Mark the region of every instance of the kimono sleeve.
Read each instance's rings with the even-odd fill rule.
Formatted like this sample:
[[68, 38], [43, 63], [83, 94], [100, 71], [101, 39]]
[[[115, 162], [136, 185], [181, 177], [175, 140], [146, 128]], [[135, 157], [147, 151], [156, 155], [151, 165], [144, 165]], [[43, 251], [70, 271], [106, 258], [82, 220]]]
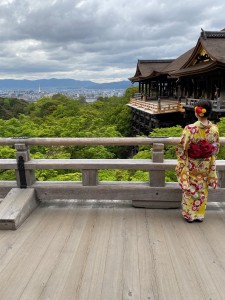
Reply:
[[212, 154], [210, 164], [210, 168], [208, 178], [208, 185], [215, 189], [217, 188], [218, 180], [216, 169], [216, 159], [219, 152], [220, 145], [219, 138], [219, 134], [217, 126], [214, 126], [213, 133], [214, 140], [213, 143], [216, 147], [216, 149], [215, 153]]
[[186, 126], [183, 131], [180, 141], [176, 149], [177, 163], [176, 167], [175, 169], [179, 184], [182, 189], [188, 189], [189, 187], [189, 178], [188, 161], [187, 163], [188, 157], [188, 151], [190, 140], [190, 131]]

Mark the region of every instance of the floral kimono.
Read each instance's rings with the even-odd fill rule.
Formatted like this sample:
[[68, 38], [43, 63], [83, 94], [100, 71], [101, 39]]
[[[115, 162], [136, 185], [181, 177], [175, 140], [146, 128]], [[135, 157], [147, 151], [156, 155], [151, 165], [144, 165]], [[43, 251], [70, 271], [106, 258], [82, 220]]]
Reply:
[[182, 189], [182, 216], [189, 221], [200, 220], [204, 219], [206, 206], [208, 196], [208, 187], [210, 186], [215, 189], [217, 186], [216, 159], [219, 149], [219, 135], [217, 126], [210, 122], [209, 122], [207, 126], [198, 121], [193, 124], [188, 125], [184, 128], [179, 145], [176, 150], [177, 158], [178, 162], [176, 168], [176, 172], [179, 184]]

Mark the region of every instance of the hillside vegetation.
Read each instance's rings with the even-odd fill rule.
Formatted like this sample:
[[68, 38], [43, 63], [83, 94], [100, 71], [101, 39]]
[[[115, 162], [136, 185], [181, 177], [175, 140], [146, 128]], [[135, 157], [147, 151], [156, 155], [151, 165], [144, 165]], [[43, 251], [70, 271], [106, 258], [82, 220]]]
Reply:
[[[131, 136], [131, 113], [130, 108], [126, 105], [129, 101], [130, 97], [138, 88], [135, 87], [127, 89], [125, 95], [121, 97], [99, 98], [95, 103], [85, 103], [83, 99], [74, 100], [60, 94], [40, 99], [36, 102], [30, 103], [17, 99], [0, 98], [0, 127], [1, 137], [127, 137]], [[131, 156], [131, 147], [107, 147], [101, 146], [79, 147], [75, 146], [63, 147], [32, 146], [30, 149], [32, 158], [66, 158], [70, 159], [93, 158], [126, 158]], [[148, 173], [143, 171], [109, 170], [103, 170], [99, 172], [99, 179], [113, 181], [113, 180], [146, 181], [148, 178]], [[37, 170], [35, 175], [38, 180], [81, 180], [81, 175], [79, 171], [69, 170]], [[151, 136], [170, 136], [179, 137], [183, 130], [181, 126], [177, 125], [176, 127], [156, 129], [151, 133]], [[0, 149], [0, 158], [15, 158], [15, 148], [3, 145]], [[151, 159], [151, 147], [144, 146], [140, 146], [137, 153], [133, 159], [143, 158]], [[0, 180], [15, 180], [15, 175], [13, 170], [0, 170]], [[165, 158], [176, 158], [175, 153], [175, 146], [165, 146]], [[220, 135], [224, 137], [225, 129], [225, 120], [223, 117], [218, 125], [220, 130]], [[176, 181], [176, 177], [173, 171], [167, 171], [167, 181]], [[224, 159], [225, 155], [225, 151], [222, 147], [218, 158]]]

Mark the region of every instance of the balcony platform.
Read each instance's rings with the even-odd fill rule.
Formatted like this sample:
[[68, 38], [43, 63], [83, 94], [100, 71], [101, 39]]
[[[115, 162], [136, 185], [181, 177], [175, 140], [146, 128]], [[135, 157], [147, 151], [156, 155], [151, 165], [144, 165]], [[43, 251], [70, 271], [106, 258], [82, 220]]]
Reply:
[[54, 201], [44, 201], [16, 231], [0, 231], [0, 299], [8, 300], [47, 299], [106, 300], [113, 299], [117, 300], [162, 299], [170, 300], [181, 299], [224, 299], [225, 291], [225, 245], [224, 241], [225, 231], [225, 203], [209, 203], [204, 223], [187, 224], [182, 218], [179, 209], [137, 209], [131, 206], [131, 201], [69, 201]]
[[167, 99], [169, 98], [164, 99], [160, 99], [160, 103], [156, 100], [148, 100], [146, 101], [133, 98], [132, 98], [128, 104], [127, 103], [128, 106], [144, 112], [146, 112], [151, 115], [166, 114], [171, 113], [175, 113], [177, 112], [182, 113], [186, 110], [183, 109], [183, 104], [185, 103], [179, 103], [177, 99]]

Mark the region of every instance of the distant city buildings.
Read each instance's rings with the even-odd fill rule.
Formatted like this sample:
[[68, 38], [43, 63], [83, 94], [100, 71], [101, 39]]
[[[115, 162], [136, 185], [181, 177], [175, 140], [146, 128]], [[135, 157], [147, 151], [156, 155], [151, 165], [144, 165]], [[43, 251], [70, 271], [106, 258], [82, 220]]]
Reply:
[[73, 99], [77, 99], [83, 97], [85, 98], [86, 102], [92, 102], [96, 101], [99, 97], [104, 97], [121, 96], [125, 93], [125, 89], [70, 89], [64, 89], [56, 88], [48, 89], [44, 90], [39, 87], [38, 90], [19, 90], [21, 89], [13, 90], [5, 90], [1, 89], [0, 92], [0, 97], [15, 98], [22, 99], [29, 102], [32, 102], [44, 97], [51, 97], [56, 94], [62, 94], [68, 97]]

